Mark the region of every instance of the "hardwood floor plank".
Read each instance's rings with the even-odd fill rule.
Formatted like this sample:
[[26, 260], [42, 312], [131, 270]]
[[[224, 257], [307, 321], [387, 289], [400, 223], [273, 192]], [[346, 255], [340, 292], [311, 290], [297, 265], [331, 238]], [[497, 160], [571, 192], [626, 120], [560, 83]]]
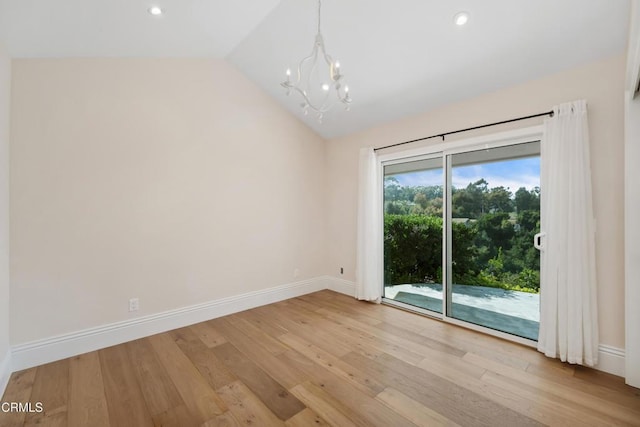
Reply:
[[465, 352], [450, 346], [441, 345], [437, 345], [435, 341], [417, 334], [407, 333], [399, 333], [396, 327], [389, 332], [378, 325], [374, 326], [364, 324], [358, 321], [329, 311], [325, 311], [328, 318], [340, 324], [347, 325], [354, 328], [359, 331], [362, 331], [382, 341], [398, 346], [421, 356], [438, 357], [445, 357], [450, 358], [453, 356], [458, 358], [464, 355]]
[[[530, 364], [536, 364], [545, 367], [557, 368], [560, 364], [558, 360], [549, 358], [531, 347], [515, 343], [458, 326], [448, 324], [432, 319], [426, 319], [425, 328], [420, 335], [443, 342], [467, 352], [472, 352], [515, 368], [526, 370]], [[565, 369], [572, 370], [570, 366]]]
[[317, 414], [311, 409], [307, 408], [285, 422], [286, 427], [307, 427], [311, 426], [316, 427], [324, 427], [331, 426], [324, 419]]
[[308, 322], [312, 322], [320, 327], [324, 330], [330, 331], [334, 336], [341, 336], [344, 340], [349, 341], [352, 349], [354, 344], [363, 344], [366, 348], [385, 352], [409, 363], [416, 365], [424, 359], [424, 356], [415, 351], [417, 347], [412, 344], [407, 344], [413, 348], [409, 349], [390, 341], [381, 338], [361, 328], [357, 328], [349, 324], [343, 324], [338, 322], [334, 319], [327, 319], [318, 314], [310, 313], [310, 315], [292, 307], [285, 307], [281, 310], [289, 313], [293, 316], [300, 316]]
[[375, 304], [364, 301], [353, 301], [353, 298], [345, 295], [330, 291], [321, 291], [310, 295], [319, 299], [323, 299], [344, 309], [345, 311], [357, 313], [388, 323], [393, 324], [416, 333], [419, 333], [425, 329], [424, 317], [408, 311], [398, 309], [388, 310], [388, 306], [380, 304]]
[[248, 321], [268, 335], [272, 337], [276, 337], [284, 333], [288, 333], [288, 330], [274, 323], [274, 317], [268, 309], [264, 315], [257, 308], [255, 309], [249, 310], [238, 313], [236, 315]]
[[97, 427], [106, 427], [110, 425], [108, 409], [98, 351], [92, 352], [73, 357], [69, 359], [69, 391], [68, 424], [70, 427], [91, 425]]
[[558, 364], [543, 366], [539, 364], [529, 363], [525, 371], [538, 375], [554, 378], [573, 378], [575, 371], [575, 365], [571, 365], [557, 360]]
[[373, 397], [382, 391], [385, 387], [374, 378], [363, 373], [353, 366], [346, 363], [303, 339], [292, 334], [285, 334], [280, 337], [281, 340], [292, 348], [331, 372], [336, 375], [349, 382], [355, 387], [368, 394]]
[[578, 419], [581, 426], [595, 426], [624, 425], [626, 424], [612, 422], [610, 418], [603, 414], [596, 413], [591, 414], [582, 407], [567, 404], [563, 399], [559, 399], [548, 394], [540, 390], [517, 382], [507, 377], [489, 371], [483, 376], [482, 380], [507, 392], [517, 395], [530, 401], [541, 411], [545, 414], [553, 414], [554, 417], [559, 417], [564, 420], [553, 425], [570, 425], [575, 424]]
[[486, 371], [486, 369], [482, 367], [467, 363], [462, 359], [452, 356], [447, 357], [443, 354], [433, 354], [426, 358], [419, 364], [417, 366], [424, 370], [432, 373], [448, 380], [455, 382], [462, 376], [480, 379]]
[[67, 413], [69, 382], [69, 360], [65, 359], [59, 361], [40, 366], [37, 371], [32, 390], [30, 400], [32, 403], [41, 402], [44, 408], [44, 412], [30, 412], [26, 414], [25, 421], [26, 426], [41, 424], [53, 426], [67, 426]]
[[184, 403], [170, 408], [153, 416], [153, 422], [156, 427], [172, 427], [195, 426], [201, 425], [198, 419], [194, 415]]
[[367, 427], [366, 421], [362, 421], [358, 422], [357, 418], [351, 414], [352, 412], [341, 403], [325, 392], [318, 387], [308, 382], [293, 387], [293, 389], [290, 391], [316, 413], [328, 422], [331, 426], [338, 427]]
[[229, 322], [223, 319], [216, 322], [216, 325], [233, 345], [250, 360], [257, 365], [279, 384], [288, 389], [308, 379], [301, 371], [285, 364], [273, 354], [261, 345], [261, 340], [252, 340]]
[[459, 425], [456, 423], [396, 390], [390, 387], [388, 387], [376, 396], [377, 399], [409, 420], [418, 426], [424, 427], [439, 426], [455, 427]]
[[287, 303], [298, 305], [300, 307], [309, 311], [315, 311], [323, 307], [316, 304], [314, 298], [306, 299], [304, 295], [286, 300]]
[[450, 381], [406, 363], [389, 355], [384, 354], [374, 359], [368, 359], [358, 354], [353, 353], [342, 359], [361, 368], [377, 378], [383, 383], [401, 392], [447, 418], [461, 425], [479, 425], [490, 426], [499, 425], [512, 426], [541, 425], [532, 419]]
[[[485, 382], [481, 379], [487, 371], [479, 367], [477, 369], [484, 374], [479, 378], [476, 374], [470, 375], [464, 371], [453, 369], [445, 363], [437, 361], [430, 363], [426, 360], [420, 367], [429, 372], [488, 399], [499, 405], [506, 407], [541, 423], [547, 425], [565, 426], [574, 424], [574, 419], [569, 416], [562, 414], [526, 397], [520, 396], [504, 389]], [[390, 384], [398, 383], [408, 388], [403, 390], [412, 390], [412, 385], [407, 383], [406, 377], [391, 377]], [[474, 369], [471, 364], [470, 369]]]
[[205, 322], [202, 322], [192, 325], [189, 327], [207, 347], [214, 347], [225, 343], [226, 339], [213, 327], [209, 323]]
[[[595, 372], [599, 372], [593, 369], [578, 367], [585, 371], [585, 375], [580, 376], [568, 375], [563, 369], [544, 368], [534, 364], [530, 364], [526, 371], [536, 377], [543, 378], [550, 381], [562, 384], [573, 389], [581, 390], [599, 398], [612, 402], [620, 404], [628, 408], [640, 410], [640, 390], [624, 384], [624, 379], [620, 377], [610, 376], [609, 381], [614, 381], [613, 385], [592, 382], [590, 373]], [[572, 365], [571, 373], [575, 372]], [[561, 366], [568, 365], [563, 363]], [[557, 371], [561, 371], [560, 375]]]
[[208, 421], [201, 425], [200, 427], [239, 427], [242, 425], [234, 415], [231, 411], [228, 411], [223, 414], [215, 417], [215, 418]]
[[228, 385], [221, 387], [217, 391], [226, 403], [233, 415], [240, 423], [245, 425], [268, 426], [285, 426], [284, 422], [265, 405], [263, 400], [257, 397], [239, 380]]
[[215, 347], [214, 352], [233, 373], [281, 420], [287, 420], [305, 408], [304, 404], [301, 402], [286, 389], [267, 374], [262, 369], [230, 343]]
[[[31, 393], [38, 368], [32, 368], [12, 373], [10, 380], [4, 393], [1, 402], [13, 403], [11, 402], [26, 403], [30, 402]], [[25, 412], [16, 412], [12, 411], [8, 412], [0, 411], [0, 425], [4, 427], [14, 427], [23, 426], [26, 414]]]
[[[594, 392], [594, 388], [582, 383], [579, 379], [573, 382], [574, 388], [566, 383], [571, 380], [563, 378], [559, 381], [555, 381], [542, 377], [501, 365], [495, 362], [469, 352], [462, 359], [472, 364], [483, 367], [488, 370], [512, 379], [524, 384], [546, 391], [560, 398], [566, 399], [588, 408], [597, 407], [603, 413], [626, 422], [640, 421], [640, 398], [629, 396], [616, 396], [614, 391], [603, 393]], [[608, 398], [604, 398], [603, 394], [606, 394]]]
[[[501, 365], [491, 360], [469, 353], [463, 358], [468, 362], [483, 367], [491, 372], [510, 379], [521, 385], [530, 387], [549, 397], [549, 400], [559, 399], [569, 401], [577, 405], [576, 407], [582, 407], [584, 412], [593, 416], [604, 417], [605, 422], [613, 424], [624, 423], [631, 425], [640, 421], [640, 407], [628, 408], [616, 402], [608, 401], [579, 389], [573, 388], [560, 383], [535, 376], [529, 373]], [[598, 408], [597, 412], [591, 408]]]
[[[387, 407], [379, 404], [374, 398], [362, 392], [340, 377], [320, 366], [302, 354], [292, 351], [280, 355], [304, 371], [311, 377], [311, 381], [306, 383], [320, 388], [342, 403], [344, 407], [349, 409], [349, 417], [357, 424], [385, 427], [390, 426], [414, 426], [414, 424]], [[323, 417], [325, 416], [318, 412]]]
[[351, 318], [359, 322], [373, 326], [378, 325], [383, 322], [381, 320], [365, 315], [355, 310], [349, 310], [342, 306], [328, 301], [318, 304], [317, 300], [312, 295], [308, 295], [295, 298], [287, 301], [288, 303], [299, 307], [300, 308], [315, 312], [320, 314], [324, 314], [330, 312]]
[[[197, 369], [201, 375], [209, 384], [213, 390], [231, 383], [237, 379], [218, 358], [212, 350], [213, 347], [209, 347], [205, 345], [191, 328], [183, 328], [168, 332], [182, 351], [190, 360]], [[228, 341], [220, 334], [218, 341], [225, 344]]]
[[[454, 329], [440, 329], [441, 325], [423, 332], [420, 334], [440, 341], [447, 342], [465, 352], [471, 352], [496, 361], [505, 365], [519, 369], [526, 370], [530, 363], [524, 358], [517, 353], [536, 353], [536, 351], [530, 348], [511, 343], [512, 347], [507, 353], [497, 349], [504, 344], [502, 340], [498, 338], [487, 336], [478, 332], [465, 330], [466, 329], [453, 325]], [[480, 338], [485, 338], [486, 342], [479, 342]], [[532, 359], [538, 359], [536, 354]], [[492, 348], [493, 344], [497, 347]]]
[[255, 342], [258, 343], [268, 351], [274, 355], [281, 354], [289, 349], [276, 339], [265, 333], [251, 323], [241, 317], [235, 315], [227, 316], [228, 321], [244, 335]]
[[[266, 312], [271, 314], [271, 321], [284, 331], [280, 334], [291, 332], [301, 336], [305, 336], [317, 346], [339, 357], [352, 351], [348, 344], [344, 343], [341, 337], [337, 337], [330, 331], [324, 330], [313, 324], [311, 319], [306, 316], [298, 316], [290, 312], [284, 313], [279, 308], [276, 312], [272, 309]], [[268, 310], [262, 307], [254, 309], [261, 312]]]
[[399, 337], [419, 344], [423, 346], [442, 353], [458, 357], [461, 357], [467, 352], [446, 342], [435, 339], [404, 329], [392, 324], [384, 322], [380, 322], [377, 326], [377, 328], [393, 336]]
[[184, 404], [170, 377], [158, 359], [154, 350], [149, 341], [145, 339], [141, 339], [127, 343], [125, 345], [135, 373], [136, 377], [149, 411], [152, 416], [163, 413], [172, 408], [180, 406]]
[[98, 351], [105, 391], [105, 395], [107, 399], [109, 418], [112, 425], [137, 427], [150, 426], [154, 423], [148, 410], [141, 390], [136, 379], [136, 374], [129, 360], [125, 346], [114, 346]]
[[611, 390], [615, 390], [625, 394], [632, 395], [640, 398], [640, 388], [635, 388], [625, 384], [624, 378], [618, 377], [607, 373], [583, 366], [578, 365], [574, 365], [574, 377], [576, 378], [585, 380], [594, 385], [600, 386]]
[[197, 369], [180, 349], [169, 334], [165, 333], [152, 336], [148, 338], [158, 358], [166, 370], [186, 406], [192, 414], [201, 423], [220, 415], [227, 410], [226, 404], [210, 387], [206, 381], [199, 373]]

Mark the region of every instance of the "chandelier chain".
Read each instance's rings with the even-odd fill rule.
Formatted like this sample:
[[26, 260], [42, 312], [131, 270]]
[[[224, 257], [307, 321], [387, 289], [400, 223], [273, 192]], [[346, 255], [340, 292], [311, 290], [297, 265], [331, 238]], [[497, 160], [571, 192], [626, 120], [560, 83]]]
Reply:
[[318, 0], [318, 20], [317, 33], [320, 34], [321, 32], [321, 0]]

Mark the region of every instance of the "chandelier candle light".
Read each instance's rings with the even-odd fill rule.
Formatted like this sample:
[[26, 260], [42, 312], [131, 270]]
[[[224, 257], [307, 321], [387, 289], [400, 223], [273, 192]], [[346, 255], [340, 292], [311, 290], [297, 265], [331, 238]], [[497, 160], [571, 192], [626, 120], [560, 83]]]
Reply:
[[[302, 95], [303, 101], [300, 105], [305, 115], [311, 110], [316, 114], [318, 121], [322, 122], [323, 115], [339, 101], [343, 103], [347, 112], [352, 101], [349, 92], [348, 86], [344, 84], [339, 62], [326, 53], [323, 39], [320, 28], [321, 22], [321, 0], [318, 0], [318, 24], [316, 37], [311, 54], [300, 61], [297, 67], [295, 82], [291, 78], [291, 69], [286, 69], [286, 80], [280, 84], [287, 90], [286, 95], [290, 95], [292, 90]], [[334, 91], [336, 96], [331, 96]]]

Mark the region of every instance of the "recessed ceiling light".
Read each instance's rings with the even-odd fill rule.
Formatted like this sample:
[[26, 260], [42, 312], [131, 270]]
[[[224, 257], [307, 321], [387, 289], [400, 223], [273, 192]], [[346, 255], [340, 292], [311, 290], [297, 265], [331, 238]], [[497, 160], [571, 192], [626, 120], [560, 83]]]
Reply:
[[454, 21], [456, 25], [461, 26], [465, 25], [468, 22], [469, 18], [469, 13], [465, 12], [458, 12], [454, 17]]
[[160, 7], [156, 6], [155, 6], [148, 8], [148, 12], [152, 15], [157, 16], [162, 14], [163, 12], [163, 11]]

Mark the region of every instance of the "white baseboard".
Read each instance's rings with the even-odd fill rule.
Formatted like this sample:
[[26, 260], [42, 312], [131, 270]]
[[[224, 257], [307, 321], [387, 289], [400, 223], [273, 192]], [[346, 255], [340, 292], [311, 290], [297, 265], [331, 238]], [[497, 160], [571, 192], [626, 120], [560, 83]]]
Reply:
[[355, 284], [354, 282], [330, 276], [325, 276], [327, 284], [327, 289], [347, 295], [355, 297]]
[[602, 344], [599, 347], [598, 358], [599, 362], [594, 368], [598, 370], [622, 377], [625, 377], [625, 350]]
[[1, 401], [12, 372], [12, 353], [9, 348], [4, 356], [0, 361], [0, 401]]
[[12, 370], [17, 371], [111, 346], [234, 313], [314, 292], [327, 289], [326, 276], [311, 279], [229, 297], [133, 319], [101, 326], [18, 345], [12, 347]]
[[[355, 296], [355, 283], [350, 281], [330, 276], [324, 276], [207, 302], [138, 318], [48, 338], [14, 346], [0, 362], [0, 395], [2, 394], [12, 372], [32, 367], [144, 337], [264, 305], [326, 289], [351, 296]], [[599, 362], [596, 369], [619, 376], [625, 377], [625, 350], [605, 345], [599, 345]]]

